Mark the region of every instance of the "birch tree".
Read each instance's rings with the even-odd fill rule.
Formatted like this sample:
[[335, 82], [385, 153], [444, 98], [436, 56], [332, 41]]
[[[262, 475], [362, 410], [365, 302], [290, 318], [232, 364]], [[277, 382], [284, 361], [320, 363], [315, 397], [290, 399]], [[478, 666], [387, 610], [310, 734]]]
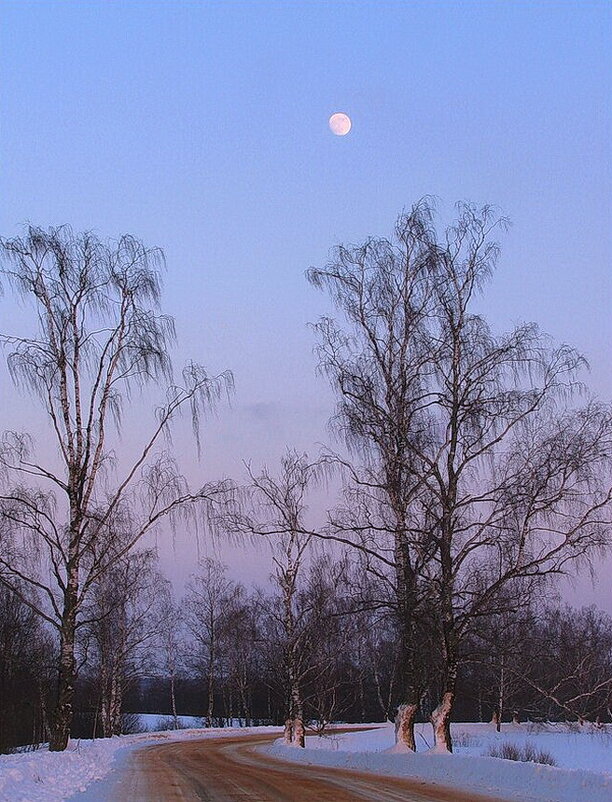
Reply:
[[170, 706], [173, 725], [173, 729], [178, 730], [180, 725], [177, 709], [176, 694], [177, 684], [181, 675], [184, 648], [183, 629], [184, 625], [181, 607], [175, 603], [170, 583], [166, 579], [160, 586], [160, 646], [161, 650], [160, 661], [160, 672], [169, 678]]
[[[197, 440], [201, 415], [231, 383], [230, 373], [211, 378], [200, 365], [188, 364], [179, 383], [173, 381], [169, 348], [174, 336], [173, 320], [159, 311], [163, 254], [128, 235], [107, 244], [91, 233], [77, 234], [67, 227], [43, 229], [30, 226], [24, 237], [2, 240], [2, 272], [13, 292], [34, 311], [36, 330], [30, 334], [3, 334], [1, 339], [8, 351], [8, 368], [17, 388], [34, 396], [48, 425], [48, 448], [38, 457], [26, 432], [5, 432], [0, 453], [3, 481], [0, 499], [0, 513], [12, 532], [13, 550], [0, 553], [0, 581], [18, 592], [22, 582], [35, 589], [41, 601], [35, 609], [57, 632], [59, 640], [58, 689], [49, 749], [64, 750], [69, 740], [75, 680], [75, 635], [83, 602], [91, 585], [122, 558], [150, 529], [188, 505], [210, 503], [222, 488], [208, 484], [192, 492], [163, 447], [171, 423], [182, 409], [190, 409]], [[121, 413], [137, 387], [167, 385], [166, 397], [157, 407], [149, 431], [129, 460], [124, 453], [117, 468], [114, 458]], [[128, 535], [118, 541], [108, 535], [116, 515], [125, 515], [131, 501]]]
[[314, 286], [328, 291], [342, 319], [322, 318], [314, 327], [317, 336], [320, 370], [328, 377], [338, 399], [333, 427], [354, 458], [351, 463], [338, 459], [348, 472], [347, 503], [333, 514], [326, 536], [359, 549], [367, 569], [380, 582], [379, 598], [385, 598], [392, 609], [397, 623], [401, 693], [396, 732], [397, 741], [409, 749], [415, 751], [414, 723], [426, 679], [417, 648], [421, 600], [419, 576], [430, 555], [429, 544], [414, 519], [413, 505], [425, 478], [416, 442], [427, 437], [427, 410], [433, 399], [426, 384], [431, 370], [426, 327], [433, 310], [433, 286], [435, 278], [434, 239], [431, 208], [424, 201], [398, 220], [392, 239], [368, 238], [362, 245], [337, 247], [325, 268], [308, 270], [308, 278]]
[[441, 698], [431, 717], [438, 749], [452, 750], [450, 727], [462, 644], [477, 619], [513, 606], [512, 587], [568, 572], [609, 543], [611, 489], [609, 452], [612, 423], [610, 408], [593, 402], [573, 407], [584, 359], [570, 346], [553, 346], [534, 323], [521, 325], [499, 336], [474, 309], [477, 296], [495, 268], [499, 250], [493, 234], [503, 223], [491, 209], [462, 205], [456, 223], [449, 227], [434, 247], [438, 273], [435, 284], [436, 312], [429, 325], [431, 380], [430, 435], [426, 447], [412, 441], [422, 461], [426, 491], [418, 497], [425, 531], [433, 534], [436, 555], [427, 582], [435, 607], [442, 665]]
[[329, 537], [346, 540], [361, 551], [383, 584], [393, 576], [396, 605], [404, 630], [401, 638], [406, 702], [400, 708], [397, 739], [414, 749], [411, 729], [424, 673], [415, 653], [415, 628], [423, 617], [423, 606], [430, 610], [440, 655], [441, 695], [431, 717], [437, 748], [451, 751], [450, 725], [463, 643], [476, 619], [503, 611], [511, 587], [567, 571], [609, 544], [611, 409], [594, 402], [573, 406], [585, 360], [569, 346], [554, 347], [535, 324], [523, 324], [504, 334], [496, 334], [474, 305], [495, 268], [500, 249], [494, 237], [506, 222], [490, 208], [459, 204], [457, 220], [440, 235], [434, 230], [432, 205], [422, 201], [397, 221], [394, 241], [371, 239], [361, 246], [337, 249], [328, 267], [308, 273], [312, 282], [328, 289], [345, 321], [346, 333], [341, 324], [324, 318], [316, 327], [321, 343], [321, 368], [328, 374], [339, 398], [337, 420], [347, 445], [363, 459], [365, 467], [348, 466], [354, 501], [330, 521]]
[[89, 600], [84, 607], [82, 625], [86, 638], [88, 634], [93, 642], [93, 655], [87, 660], [94, 672], [99, 701], [98, 707], [104, 737], [122, 734], [124, 695], [128, 687], [153, 664], [155, 651], [160, 639], [162, 626], [161, 617], [162, 584], [164, 580], [155, 570], [156, 556], [152, 550], [141, 550], [126, 555], [101, 576], [92, 587]]
[[312, 667], [309, 661], [308, 639], [309, 635], [309, 619], [300, 608], [300, 583], [309, 548], [314, 535], [306, 520], [308, 491], [322, 478], [325, 465], [321, 462], [309, 462], [306, 456], [289, 450], [282, 459], [279, 475], [274, 477], [266, 468], [256, 476], [249, 467], [250, 485], [244, 492], [244, 502], [241, 509], [226, 509], [224, 524], [230, 532], [267, 538], [270, 544], [274, 568], [273, 576], [280, 598], [272, 603], [269, 613], [282, 653], [284, 680], [286, 688], [286, 712], [284, 738], [286, 743], [301, 747], [305, 746], [304, 700], [304, 683]]
[[215, 698], [223, 655], [224, 638], [225, 632], [235, 608], [237, 599], [243, 594], [243, 587], [227, 577], [227, 566], [211, 558], [207, 558], [201, 562], [200, 571], [191, 578], [187, 585], [184, 603], [186, 624], [194, 639], [196, 648], [195, 663], [199, 672], [203, 672], [206, 689], [205, 723], [208, 728], [214, 726], [215, 710]]

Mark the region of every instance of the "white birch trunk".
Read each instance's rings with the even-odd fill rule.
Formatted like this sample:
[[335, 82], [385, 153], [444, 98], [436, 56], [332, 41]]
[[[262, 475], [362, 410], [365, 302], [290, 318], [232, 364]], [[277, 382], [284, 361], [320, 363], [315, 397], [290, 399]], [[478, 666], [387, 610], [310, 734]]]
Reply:
[[416, 745], [414, 729], [415, 721], [418, 708], [417, 704], [403, 704], [399, 706], [395, 719], [395, 737], [396, 745], [400, 745], [411, 751], [416, 751]]
[[439, 705], [435, 709], [432, 713], [431, 718], [434, 733], [435, 747], [436, 751], [445, 752], [452, 752], [452, 743], [450, 733], [450, 717], [454, 700], [454, 692], [448, 691], [443, 694]]

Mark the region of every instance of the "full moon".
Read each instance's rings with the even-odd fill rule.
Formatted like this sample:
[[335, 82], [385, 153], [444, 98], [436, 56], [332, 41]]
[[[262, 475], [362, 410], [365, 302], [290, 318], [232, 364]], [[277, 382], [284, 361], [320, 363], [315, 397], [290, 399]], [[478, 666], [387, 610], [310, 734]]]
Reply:
[[333, 134], [337, 136], [344, 136], [351, 130], [352, 124], [350, 117], [346, 114], [341, 112], [338, 112], [331, 115], [329, 119], [329, 127]]

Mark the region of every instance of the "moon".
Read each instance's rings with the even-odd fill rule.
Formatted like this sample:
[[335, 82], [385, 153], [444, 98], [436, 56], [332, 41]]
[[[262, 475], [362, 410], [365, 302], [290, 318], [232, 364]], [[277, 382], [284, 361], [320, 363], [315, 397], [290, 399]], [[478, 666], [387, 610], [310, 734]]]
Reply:
[[329, 127], [332, 133], [337, 136], [345, 136], [351, 130], [352, 124], [350, 117], [346, 114], [341, 112], [336, 112], [329, 117]]

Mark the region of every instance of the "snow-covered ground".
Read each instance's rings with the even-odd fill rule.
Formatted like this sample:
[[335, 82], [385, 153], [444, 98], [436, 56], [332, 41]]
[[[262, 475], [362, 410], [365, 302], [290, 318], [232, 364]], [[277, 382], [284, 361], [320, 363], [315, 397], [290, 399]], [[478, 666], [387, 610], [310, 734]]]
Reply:
[[[522, 802], [612, 802], [612, 727], [599, 729], [561, 725], [503, 725], [499, 735], [491, 724], [453, 724], [452, 730], [456, 750], [452, 755], [428, 752], [432, 745], [431, 727], [418, 724], [417, 733], [419, 753], [393, 753], [394, 725], [387, 724], [371, 731], [318, 737], [308, 736], [305, 750], [286, 747], [280, 741], [266, 750], [279, 757], [304, 763], [347, 768], [390, 775], [411, 777]], [[550, 754], [557, 766], [512, 761], [488, 756], [490, 750], [501, 746], [505, 741], [519, 746], [527, 743]]]
[[253, 732], [259, 733], [268, 731], [273, 734], [281, 732], [279, 727], [267, 727], [247, 728], [243, 727], [238, 729], [226, 728], [204, 730], [200, 729], [187, 729], [174, 732], [157, 732], [93, 740], [72, 740], [66, 752], [53, 753], [44, 748], [35, 751], [11, 755], [0, 755], [0, 802], [60, 802], [87, 788], [91, 783], [106, 776], [125, 751], [166, 741], [225, 736], [236, 734], [244, 735]]
[[[128, 714], [134, 718], [135, 731], [140, 732], [155, 732], [164, 730], [173, 729], [173, 717], [166, 714], [144, 713], [138, 713], [136, 714]], [[204, 717], [192, 716], [178, 716], [178, 725], [177, 729], [185, 729], [202, 728], [204, 725]], [[245, 719], [235, 718], [231, 720], [231, 726], [235, 728], [246, 728]], [[227, 718], [225, 726], [230, 726], [230, 720]]]
[[[139, 732], [155, 732], [163, 730], [173, 729], [173, 720], [172, 716], [158, 714], [144, 713], [134, 714], [136, 721], [135, 725]], [[200, 717], [190, 716], [178, 716], [178, 729], [202, 728], [204, 720]]]
[[[454, 724], [455, 754], [449, 755], [427, 753], [431, 743], [431, 729], [423, 724], [418, 727], [419, 754], [389, 753], [394, 741], [393, 725], [384, 724], [373, 730], [322, 737], [308, 736], [306, 750], [288, 748], [278, 743], [265, 749], [283, 759], [417, 778], [522, 802], [612, 802], [612, 728], [579, 730], [559, 725], [503, 725], [500, 735], [489, 724]], [[0, 802], [60, 802], [83, 790], [95, 780], [102, 778], [133, 749], [163, 741], [267, 732], [280, 734], [280, 728], [269, 727], [247, 728], [187, 729], [174, 732], [153, 732], [93, 741], [74, 741], [65, 753], [50, 753], [46, 749], [13, 755], [0, 755]], [[504, 741], [519, 745], [528, 743], [549, 753], [557, 763], [556, 767], [510, 761], [486, 756], [491, 748], [500, 746]]]

